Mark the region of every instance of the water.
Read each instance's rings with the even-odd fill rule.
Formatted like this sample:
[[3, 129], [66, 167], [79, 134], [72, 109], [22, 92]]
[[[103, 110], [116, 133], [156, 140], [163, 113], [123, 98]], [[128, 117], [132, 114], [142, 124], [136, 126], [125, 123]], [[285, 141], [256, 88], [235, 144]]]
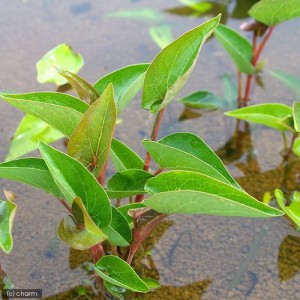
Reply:
[[[167, 219], [148, 240], [144, 250], [152, 254], [138, 258], [139, 267], [143, 273], [160, 279], [163, 288], [142, 298], [149, 299], [300, 299], [299, 278], [299, 259], [300, 237], [284, 218], [263, 220], [204, 216], [178, 216]], [[51, 85], [41, 85], [36, 82], [35, 63], [49, 50], [60, 43], [68, 43], [85, 58], [85, 65], [80, 74], [92, 82], [109, 72], [126, 65], [151, 61], [159, 49], [149, 37], [148, 30], [152, 24], [124, 19], [107, 17], [108, 13], [120, 10], [151, 7], [160, 10], [176, 36], [204, 21], [203, 17], [189, 18], [190, 11], [174, 0], [113, 1], [1, 0], [1, 54], [0, 89], [21, 92], [56, 89]], [[53, 198], [24, 185], [1, 180], [1, 188], [13, 191], [17, 194], [18, 211], [14, 228], [14, 251], [9, 255], [0, 254], [1, 265], [16, 288], [43, 288], [45, 299], [73, 299], [76, 295], [76, 287], [89, 280], [87, 274], [89, 253], [70, 250], [57, 237], [56, 231], [58, 223], [65, 213], [63, 207]], [[159, 137], [178, 131], [191, 131], [202, 137], [222, 158], [231, 172], [249, 193], [261, 199], [264, 192], [281, 186], [283, 175], [281, 164], [282, 138], [278, 132], [261, 126], [252, 125], [245, 129], [234, 132], [235, 121], [224, 117], [220, 111], [204, 112], [185, 110], [182, 104], [174, 102], [168, 107]], [[203, 89], [214, 91], [219, 95], [223, 94], [221, 77], [225, 71], [235, 76], [235, 71], [229, 59], [215, 40], [210, 40], [204, 47], [196, 67], [181, 95], [184, 96], [193, 91]], [[267, 71], [280, 70], [299, 76], [299, 20], [280, 25], [275, 31], [262, 57], [268, 59]], [[140, 139], [148, 137], [153, 119], [140, 108], [140, 100], [138, 96], [122, 115], [123, 123], [117, 130], [117, 136], [143, 156], [144, 154]], [[255, 88], [252, 103], [277, 102], [291, 104], [295, 99], [293, 92], [279, 83], [266, 72], [264, 78], [265, 89]], [[5, 103], [0, 101], [0, 122], [1, 136], [0, 159], [4, 160], [11, 137], [23, 114]], [[238, 1], [237, 8], [234, 1], [229, 1], [228, 12], [223, 18], [233, 27], [238, 28], [245, 14], [241, 8], [246, 1]], [[297, 165], [287, 184], [290, 189], [297, 188]], [[62, 142], [55, 145], [62, 149]]]

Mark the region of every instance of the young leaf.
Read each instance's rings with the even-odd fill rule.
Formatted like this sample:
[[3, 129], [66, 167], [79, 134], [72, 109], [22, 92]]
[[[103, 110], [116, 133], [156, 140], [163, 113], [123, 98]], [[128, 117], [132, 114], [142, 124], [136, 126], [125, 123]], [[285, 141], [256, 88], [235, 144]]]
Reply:
[[287, 86], [294, 90], [298, 96], [299, 98], [300, 96], [300, 77], [288, 74], [284, 72], [280, 71], [275, 71], [277, 72], [270, 72], [271, 75], [276, 78], [282, 82]]
[[239, 71], [248, 74], [253, 74], [255, 70], [251, 62], [252, 60], [252, 48], [251, 44], [248, 39], [247, 39], [239, 33], [231, 28], [225, 25], [219, 24], [214, 33], [216, 37], [221, 44], [230, 56], [236, 65]]
[[143, 194], [145, 193], [144, 188], [146, 181], [153, 176], [149, 173], [145, 171], [137, 169], [127, 169], [129, 170], [122, 171], [117, 173], [110, 178], [108, 182], [108, 188], [107, 193], [110, 198], [119, 199], [124, 198], [130, 196]]
[[149, 29], [149, 33], [153, 41], [162, 49], [169, 45], [174, 39], [172, 34], [171, 27], [172, 26], [165, 24], [160, 25], [153, 26]]
[[111, 141], [116, 123], [116, 108], [114, 98], [112, 85], [110, 84], [98, 100], [91, 105], [82, 118], [80, 122], [72, 134], [69, 141], [67, 149], [67, 154], [79, 161], [89, 169], [91, 170], [96, 177], [99, 175], [107, 160], [110, 148]]
[[139, 202], [137, 203], [132, 203], [125, 205], [122, 206], [116, 209], [125, 217], [125, 218], [129, 224], [131, 226], [133, 222], [133, 219], [131, 215], [130, 216], [130, 211], [132, 210], [136, 210], [145, 207], [143, 203]]
[[60, 69], [59, 70], [59, 74], [66, 78], [69, 83], [76, 92], [80, 98], [80, 99], [88, 101], [91, 104], [95, 102], [100, 96], [98, 93], [89, 83], [79, 76], [71, 72]]
[[36, 65], [37, 71], [37, 78], [38, 82], [43, 83], [54, 83], [57, 85], [62, 85], [68, 82], [66, 79], [60, 75], [55, 67], [56, 66], [60, 68], [71, 72], [76, 73], [81, 69], [84, 63], [83, 57], [79, 53], [75, 53], [69, 45], [61, 44], [56, 47], [47, 53], [38, 61]]
[[62, 219], [59, 225], [58, 230], [58, 234], [60, 238], [72, 248], [79, 250], [86, 250], [88, 249], [106, 239], [102, 237], [104, 236], [97, 235], [91, 232], [84, 228], [79, 227], [76, 223], [72, 216], [67, 216]]
[[6, 254], [10, 253], [13, 247], [12, 227], [17, 207], [14, 203], [8, 200], [2, 201], [4, 200], [0, 200], [0, 249], [2, 249]]
[[144, 84], [142, 100], [142, 105], [144, 109], [148, 109], [152, 112], [156, 112], [168, 105], [168, 104], [181, 89], [186, 82], [194, 67], [200, 51], [203, 44], [217, 26], [220, 20], [220, 14], [218, 16], [189, 31], [178, 38], [159, 53], [150, 65], [146, 73]]
[[158, 11], [150, 8], [143, 8], [145, 9], [140, 9], [124, 10], [118, 11], [111, 13], [108, 14], [108, 16], [113, 17], [117, 17], [129, 19], [146, 22], [150, 22], [150, 23], [154, 22], [158, 22], [162, 20], [163, 20], [164, 16]]
[[293, 222], [297, 227], [299, 230], [300, 228], [300, 194], [299, 192], [295, 192], [293, 196], [292, 203], [288, 206], [285, 205], [285, 198], [283, 193], [282, 190], [278, 189], [275, 190], [275, 195], [278, 205], [287, 215]]
[[191, 133], [174, 133], [156, 142], [145, 140], [143, 143], [145, 147], [160, 168], [164, 168], [178, 170], [189, 170], [205, 174], [221, 181], [239, 186], [227, 170], [221, 160], [203, 140]]
[[12, 139], [10, 144], [8, 153], [5, 160], [10, 160], [15, 159], [34, 150], [38, 148], [38, 141], [41, 140], [47, 143], [51, 143], [64, 137], [64, 135], [40, 119], [27, 113], [20, 123]]
[[96, 179], [80, 162], [40, 141], [39, 145], [40, 151], [57, 185], [60, 189], [62, 193], [69, 202], [71, 204], [76, 197], [80, 197], [88, 213], [96, 225], [101, 229], [109, 225], [111, 220], [111, 206], [108, 197], [103, 189]]
[[65, 135], [69, 137], [76, 127], [85, 112], [89, 106], [88, 104], [72, 96], [65, 94], [53, 92], [34, 92], [36, 93], [18, 94], [10, 94], [0, 93], [1, 98], [15, 107], [27, 113], [35, 116], [41, 119]]
[[299, 134], [300, 130], [300, 102], [294, 102], [293, 107], [293, 113], [294, 127], [295, 129]]
[[280, 210], [270, 207], [259, 201], [243, 191], [230, 185], [203, 174], [187, 171], [171, 171], [157, 176], [148, 180], [145, 188], [149, 193], [155, 195], [143, 201], [145, 206], [150, 208], [160, 213], [171, 214], [175, 213], [186, 214], [205, 214], [227, 216], [252, 217], [266, 217], [279, 216], [283, 214]]
[[112, 83], [114, 88], [114, 94], [118, 113], [119, 115], [126, 105], [131, 101], [141, 88], [144, 81], [144, 76], [149, 64], [139, 64], [135, 65], [130, 65], [115, 71], [99, 79], [93, 86], [98, 93], [102, 94], [110, 82]]
[[269, 26], [269, 27], [274, 26], [278, 24], [295, 18], [300, 17], [300, 0], [288, 0], [284, 1], [280, 0], [262, 0], [252, 6], [253, 7], [248, 11], [249, 15], [256, 20]]
[[112, 206], [112, 217], [110, 225], [104, 228], [102, 228], [103, 232], [108, 236], [108, 241], [112, 244], [118, 246], [122, 246], [124, 247], [129, 246], [132, 239], [132, 233], [129, 225], [126, 219], [116, 208]]
[[287, 126], [280, 124], [280, 121], [292, 115], [292, 108], [288, 106], [283, 104], [273, 103], [269, 103], [267, 104], [260, 104], [238, 109], [230, 112], [226, 112], [225, 115], [247, 121], [255, 123], [264, 125], [278, 130], [283, 131], [287, 130]]
[[192, 108], [203, 109], [212, 109], [226, 107], [227, 105], [227, 101], [223, 98], [216, 95], [210, 92], [206, 91], [197, 91], [179, 100], [181, 102], [187, 106]]
[[114, 165], [117, 171], [123, 171], [127, 169], [143, 169], [144, 163], [142, 159], [131, 149], [126, 145], [120, 141], [116, 139], [112, 139], [111, 150], [111, 158]]
[[103, 280], [108, 282], [112, 284], [135, 292], [146, 293], [150, 291], [150, 289], [146, 283], [138, 276], [131, 266], [120, 258], [112, 255], [102, 257], [94, 266], [94, 269], [97, 275], [99, 275]]
[[62, 198], [62, 194], [54, 182], [49, 170], [43, 159], [37, 158], [24, 158], [1, 163], [0, 164], [0, 177], [19, 182], [41, 189], [59, 198]]

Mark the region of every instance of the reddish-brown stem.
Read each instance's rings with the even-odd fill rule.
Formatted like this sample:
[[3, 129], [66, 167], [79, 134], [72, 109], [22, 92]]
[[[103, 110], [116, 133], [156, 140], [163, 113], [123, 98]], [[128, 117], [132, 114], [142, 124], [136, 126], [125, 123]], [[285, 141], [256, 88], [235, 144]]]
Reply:
[[66, 200], [60, 199], [58, 199], [63, 206], [72, 214], [73, 213], [71, 207], [64, 201]]
[[155, 176], [159, 175], [160, 173], [164, 171], [165, 170], [160, 168], [156, 170], [153, 174]]
[[285, 158], [286, 158], [286, 161], [288, 161], [292, 153], [293, 145], [293, 144], [295, 140], [298, 135], [297, 133], [294, 133], [291, 140], [290, 147], [289, 145], [288, 151]]
[[101, 257], [103, 257], [105, 255], [103, 247], [101, 243], [94, 245], [91, 249], [91, 251], [94, 265]]
[[136, 252], [139, 248], [142, 243], [149, 234], [163, 219], [167, 217], [167, 215], [163, 214], [161, 214], [153, 219], [142, 228], [138, 233], [138, 234], [132, 243], [130, 248], [128, 257], [127, 258], [127, 263], [131, 264], [134, 256]]
[[102, 170], [100, 174], [97, 178], [97, 179], [101, 186], [103, 186], [105, 182], [106, 174], [107, 167], [108, 161], [106, 161], [105, 165], [104, 165]]
[[243, 100], [242, 93], [242, 74], [239, 70], [238, 73], [238, 94], [237, 92], [238, 96], [238, 100], [237, 98], [238, 104], [240, 107], [241, 105]]

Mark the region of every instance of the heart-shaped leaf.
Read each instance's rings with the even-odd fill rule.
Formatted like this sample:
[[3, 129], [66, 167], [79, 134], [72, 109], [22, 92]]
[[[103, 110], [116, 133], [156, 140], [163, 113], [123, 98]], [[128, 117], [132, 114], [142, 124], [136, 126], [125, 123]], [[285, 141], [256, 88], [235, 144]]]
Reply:
[[59, 67], [60, 68], [71, 72], [76, 73], [81, 69], [84, 63], [83, 57], [79, 54], [74, 52], [70, 46], [65, 44], [61, 44], [56, 47], [47, 53], [37, 62], [36, 66], [38, 75], [37, 74], [37, 78], [38, 82], [43, 83], [54, 83], [57, 85], [62, 85], [68, 82], [63, 76], [61, 76], [55, 67]]
[[195, 135], [190, 133], [174, 133], [156, 142], [146, 140], [143, 143], [145, 147], [160, 168], [174, 169], [177, 170], [190, 170], [202, 173], [224, 182], [239, 186], [227, 170], [221, 160], [205, 142]]
[[114, 165], [117, 171], [123, 171], [127, 169], [143, 169], [144, 163], [142, 159], [131, 149], [126, 145], [120, 141], [116, 139], [112, 139], [111, 150], [111, 158]]
[[0, 249], [1, 249], [6, 253], [10, 253], [13, 247], [12, 227], [17, 207], [16, 204], [15, 204], [7, 199], [8, 200], [0, 200]]
[[184, 214], [204, 214], [226, 216], [253, 217], [266, 217], [281, 216], [283, 212], [260, 202], [245, 192], [230, 185], [203, 174], [187, 171], [170, 171], [172, 172], [163, 173], [155, 177], [148, 180], [145, 189], [151, 194], [155, 195], [143, 201], [144, 205], [160, 213], [171, 214], [175, 213]]
[[98, 100], [97, 100], [91, 105], [82, 118], [80, 122], [72, 134], [69, 141], [67, 149], [67, 153], [83, 164], [90, 170], [91, 170], [96, 177], [99, 175], [107, 160], [110, 148], [111, 141], [116, 123], [116, 108], [114, 98], [112, 85], [110, 84]]
[[130, 65], [115, 71], [101, 78], [93, 85], [96, 91], [101, 95], [110, 83], [113, 84], [115, 100], [117, 108], [118, 114], [126, 107], [138, 92], [142, 86], [144, 79], [145, 73], [149, 65], [150, 64], [138, 64], [134, 65]]
[[149, 178], [154, 176], [145, 171], [137, 169], [127, 169], [129, 170], [122, 171], [117, 173], [110, 178], [108, 182], [108, 188], [107, 193], [110, 198], [119, 199], [135, 195], [145, 194], [144, 188], [145, 184]]
[[71, 204], [76, 197], [80, 197], [88, 213], [96, 225], [101, 229], [109, 225], [111, 220], [111, 207], [109, 199], [104, 190], [93, 175], [79, 162], [71, 157], [40, 141], [39, 145], [40, 151], [50, 171], [52, 176], [62, 193], [69, 202]]
[[24, 158], [1, 163], [0, 164], [0, 177], [19, 182], [41, 189], [61, 199], [62, 195], [59, 189], [56, 185], [46, 164], [43, 159], [37, 158]]
[[100, 96], [96, 90], [89, 83], [79, 76], [74, 73], [60, 69], [58, 69], [60, 75], [62, 75], [69, 83], [76, 92], [80, 98], [81, 99], [87, 101], [91, 104], [97, 100]]
[[255, 70], [251, 62], [252, 60], [252, 48], [251, 44], [248, 39], [247, 39], [236, 31], [229, 27], [225, 25], [219, 24], [214, 33], [216, 37], [221, 44], [230, 56], [236, 65], [240, 72], [243, 72], [247, 74], [253, 74]]
[[280, 124], [280, 121], [292, 115], [292, 108], [288, 106], [283, 104], [273, 103], [266, 104], [260, 104], [238, 109], [230, 112], [226, 112], [225, 115], [247, 121], [255, 123], [264, 125], [282, 131], [288, 130], [286, 126]]
[[65, 135], [70, 136], [78, 124], [83, 115], [89, 106], [88, 104], [75, 97], [65, 94], [53, 92], [34, 92], [36, 93], [18, 94], [10, 94], [0, 93], [1, 98], [15, 107], [44, 121]]
[[129, 246], [132, 239], [132, 233], [129, 225], [126, 219], [116, 208], [112, 206], [112, 217], [110, 225], [104, 228], [102, 228], [103, 231], [108, 237], [109, 242], [114, 245], [118, 246], [122, 246], [124, 247]]
[[211, 34], [218, 24], [220, 20], [220, 14], [218, 16], [189, 31], [178, 38], [159, 53], [150, 65], [146, 73], [144, 84], [142, 100], [142, 105], [144, 109], [148, 109], [152, 112], [157, 112], [168, 105], [185, 84], [195, 65], [202, 45]]
[[79, 226], [74, 219], [70, 216], [65, 216], [62, 220], [59, 225], [58, 230], [58, 234], [61, 239], [71, 247], [78, 250], [85, 250], [89, 249], [93, 246], [103, 241], [103, 236], [97, 235], [91, 232], [86, 229]]
[[110, 255], [102, 257], [94, 266], [94, 269], [97, 275], [98, 275], [104, 280], [114, 285], [119, 286], [124, 288], [135, 292], [146, 293], [150, 291], [150, 289], [146, 283], [139, 277], [130, 265], [118, 257]]
[[256, 20], [269, 26], [274, 26], [285, 21], [300, 17], [300, 0], [289, 0], [285, 1], [279, 0], [262, 0], [252, 6], [252, 7], [249, 11], [249, 15]]

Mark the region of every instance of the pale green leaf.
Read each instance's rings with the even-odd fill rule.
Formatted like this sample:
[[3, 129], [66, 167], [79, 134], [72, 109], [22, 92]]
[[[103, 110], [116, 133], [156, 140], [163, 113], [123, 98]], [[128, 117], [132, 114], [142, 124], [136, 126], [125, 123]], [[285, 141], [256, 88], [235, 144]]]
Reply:
[[69, 137], [76, 127], [89, 105], [81, 100], [72, 96], [65, 94], [53, 92], [34, 92], [36, 93], [18, 94], [10, 94], [0, 93], [1, 98], [15, 107], [44, 121], [65, 135]]
[[237, 92], [237, 87], [236, 83], [232, 80], [231, 76], [229, 76], [226, 72], [223, 76], [224, 97], [227, 100], [229, 107], [233, 108], [237, 108], [237, 101], [238, 97]]
[[175, 213], [186, 214], [204, 214], [226, 216], [253, 217], [270, 217], [282, 215], [282, 212], [263, 203], [257, 200], [242, 190], [203, 174], [187, 171], [170, 171], [172, 172], [163, 173], [155, 177], [148, 180], [145, 188], [149, 193], [155, 195], [143, 201], [145, 206], [150, 208], [160, 213], [171, 214]]
[[15, 159], [34, 150], [38, 148], [38, 141], [41, 140], [47, 143], [51, 143], [65, 136], [45, 122], [38, 118], [27, 113], [20, 123], [12, 139], [10, 144], [8, 153], [5, 160], [10, 160]]
[[62, 75], [69, 83], [76, 92], [80, 98], [81, 99], [86, 101], [90, 103], [91, 104], [97, 100], [100, 96], [96, 90], [89, 83], [79, 76], [72, 72], [60, 69], [58, 69], [60, 75]]
[[108, 184], [108, 188], [107, 193], [110, 198], [119, 199], [135, 195], [140, 195], [145, 193], [144, 187], [147, 180], [154, 176], [149, 173], [145, 171], [137, 169], [129, 169], [122, 171], [118, 172], [109, 179]]
[[142, 159], [131, 149], [126, 145], [120, 141], [116, 139], [112, 139], [111, 150], [111, 158], [114, 165], [117, 171], [123, 171], [127, 169], [143, 169], [144, 163]]
[[287, 215], [293, 222], [297, 227], [299, 230], [300, 228], [300, 194], [299, 192], [295, 192], [293, 196], [291, 204], [288, 206], [285, 205], [285, 198], [283, 193], [281, 189], [276, 189], [275, 191], [275, 195], [278, 205]]
[[79, 161], [91, 171], [97, 177], [105, 165], [109, 154], [110, 146], [116, 123], [116, 108], [114, 98], [112, 85], [110, 84], [98, 100], [91, 105], [86, 112], [78, 125], [70, 137], [67, 149], [67, 154]]
[[193, 0], [180, 0], [178, 1], [196, 11], [200, 13], [204, 13], [210, 11], [213, 7], [214, 4], [212, 2]]
[[136, 65], [130, 65], [115, 71], [106, 75], [98, 80], [93, 86], [98, 93], [102, 94], [104, 90], [105, 90], [109, 83], [112, 83], [114, 88], [114, 93], [118, 114], [125, 108], [134, 97], [140, 89], [144, 81], [144, 76], [149, 64], [138, 64]]
[[57, 85], [62, 85], [68, 82], [63, 76], [61, 76], [55, 67], [58, 67], [64, 70], [76, 73], [81, 69], [84, 63], [83, 57], [79, 53], [75, 53], [69, 45], [61, 44], [56, 47], [47, 53], [38, 61], [36, 65], [37, 71], [37, 78], [38, 82], [43, 83], [54, 83]]
[[299, 134], [300, 130], [300, 102], [294, 102], [293, 105], [293, 113], [294, 127], [295, 129]]
[[292, 108], [288, 106], [283, 104], [273, 103], [266, 104], [260, 104], [238, 109], [230, 112], [226, 112], [225, 115], [247, 121], [255, 123], [264, 125], [278, 130], [283, 131], [287, 130], [287, 127], [279, 122], [290, 116], [292, 116]]
[[1, 163], [0, 164], [0, 177], [3, 178], [23, 183], [43, 190], [61, 199], [62, 194], [56, 185], [52, 177], [48, 168], [43, 159], [37, 158], [24, 158]]
[[4, 251], [6, 253], [10, 253], [13, 247], [12, 227], [17, 207], [14, 203], [8, 200], [2, 201], [4, 200], [0, 200], [0, 249]]
[[300, 77], [285, 73], [286, 72], [278, 71], [270, 72], [270, 74], [282, 82], [287, 86], [294, 90], [298, 96], [299, 98], [300, 96]]
[[221, 160], [203, 140], [191, 133], [174, 133], [156, 142], [145, 140], [143, 143], [145, 147], [155, 161], [161, 169], [189, 170], [205, 174], [221, 181], [239, 186], [227, 170]]
[[120, 300], [124, 300], [124, 294], [125, 294], [127, 290], [125, 288], [114, 285], [109, 282], [105, 281], [104, 280], [104, 285], [105, 287], [114, 298]]
[[102, 257], [94, 266], [94, 269], [97, 275], [98, 275], [104, 280], [114, 285], [119, 286], [132, 291], [137, 292], [146, 293], [150, 291], [148, 285], [139, 277], [131, 266], [120, 258], [112, 255]]
[[104, 190], [93, 175], [79, 162], [71, 157], [40, 141], [39, 145], [40, 151], [57, 185], [67, 200], [71, 204], [76, 197], [80, 197], [88, 213], [96, 225], [101, 229], [110, 224], [111, 218], [111, 207], [109, 199]]
[[146, 73], [143, 90], [142, 103], [143, 108], [150, 110], [152, 112], [156, 112], [167, 106], [181, 89], [184, 86], [194, 67], [200, 52], [202, 45], [211, 34], [218, 24], [220, 20], [220, 14], [218, 16], [187, 32], [181, 36], [169, 45], [158, 54], [150, 65]]
[[296, 156], [300, 157], [300, 139], [299, 137], [295, 139], [292, 147], [293, 152]]
[[79, 250], [85, 250], [89, 249], [93, 246], [103, 241], [103, 236], [97, 235], [78, 225], [74, 219], [70, 216], [65, 216], [62, 220], [59, 225], [58, 230], [58, 234], [60, 238], [72, 248]]
[[153, 26], [149, 29], [149, 33], [153, 41], [162, 49], [169, 45], [174, 39], [172, 33], [171, 26], [167, 24], [162, 24], [160, 25]]
[[286, 1], [278, 0], [261, 0], [252, 7], [249, 11], [249, 15], [253, 18], [260, 22], [265, 24], [271, 27], [286, 21], [296, 18], [300, 17], [300, 0], [284, 0]]
[[162, 21], [164, 17], [162, 13], [156, 10], [149, 8], [145, 8], [141, 9], [123, 10], [113, 12], [108, 14], [109, 17], [115, 17], [129, 19], [146, 22], [152, 23], [153, 22], [157, 22]]
[[247, 39], [239, 33], [233, 29], [225, 25], [219, 24], [214, 33], [216, 37], [221, 44], [230, 56], [236, 65], [240, 72], [248, 74], [253, 74], [255, 70], [251, 62], [252, 60], [252, 48], [251, 44], [248, 39]]
[[135, 202], [137, 203], [132, 203], [125, 205], [122, 206], [117, 208], [117, 209], [125, 218], [129, 224], [131, 226], [133, 222], [133, 217], [130, 215], [131, 211], [137, 210], [145, 207], [143, 203], [139, 202]]

